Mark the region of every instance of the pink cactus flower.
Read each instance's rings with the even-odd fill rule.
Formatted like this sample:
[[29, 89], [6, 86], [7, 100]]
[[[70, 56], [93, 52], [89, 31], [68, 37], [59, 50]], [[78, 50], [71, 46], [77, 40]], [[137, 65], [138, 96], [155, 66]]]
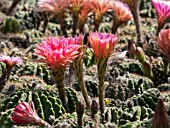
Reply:
[[117, 22], [125, 22], [132, 19], [133, 17], [130, 10], [129, 9], [127, 5], [122, 3], [122, 2], [115, 0], [112, 7], [113, 11], [114, 15], [113, 13], [114, 17], [119, 21]]
[[19, 124], [36, 124], [40, 126], [49, 126], [49, 124], [41, 119], [38, 115], [36, 110], [35, 109], [34, 104], [31, 100], [29, 103], [25, 102], [22, 102], [17, 105], [14, 110], [12, 114], [12, 119], [14, 123]]
[[170, 29], [164, 29], [166, 30], [161, 30], [159, 34], [158, 41], [158, 45], [162, 52], [162, 53], [167, 61], [170, 62]]
[[113, 34], [104, 33], [92, 32], [91, 32], [89, 36], [89, 40], [90, 44], [94, 51], [95, 56], [98, 58], [108, 58], [116, 44], [118, 39], [118, 37]]
[[26, 102], [22, 102], [16, 106], [12, 114], [12, 119], [15, 123], [20, 124], [24, 124], [28, 123], [32, 124], [36, 123], [34, 121], [34, 118], [39, 118], [35, 109], [34, 106], [33, 102], [28, 103]]
[[22, 61], [21, 57], [12, 57], [5, 55], [0, 55], [0, 62], [2, 62], [7, 63], [5, 64], [9, 67], [13, 67], [15, 65], [21, 65], [23, 63], [23, 59]]
[[95, 13], [103, 15], [109, 8], [111, 8], [109, 1], [110, 0], [91, 0], [91, 7]]
[[69, 63], [67, 62], [72, 62], [78, 55], [79, 51], [78, 51], [81, 46], [75, 43], [76, 40], [80, 40], [76, 37], [75, 36], [75, 40], [71, 38], [60, 37], [60, 38], [51, 37], [42, 41], [42, 43], [38, 45], [38, 46], [35, 50], [35, 52], [45, 58], [45, 60], [41, 60], [41, 62], [47, 63], [52, 69], [62, 66], [66, 67], [65, 66]]
[[90, 5], [91, 5], [89, 1], [87, 4], [86, 2], [86, 6], [83, 6], [80, 11], [79, 16], [79, 24], [84, 25], [87, 20], [88, 15], [92, 10], [92, 9]]
[[91, 0], [91, 7], [94, 13], [94, 20], [95, 30], [98, 31], [100, 23], [102, 22], [102, 18], [104, 13], [109, 9], [111, 8], [111, 6], [109, 0]]
[[51, 12], [56, 12], [54, 13], [61, 12], [68, 7], [69, 3], [69, 1], [67, 0], [39, 0], [37, 4], [39, 12], [40, 11]]
[[86, 6], [87, 0], [69, 0], [69, 1], [71, 5], [73, 13], [74, 12], [79, 12], [83, 6]]
[[156, 11], [158, 18], [158, 23], [159, 27], [163, 28], [163, 26], [166, 22], [169, 17], [170, 17], [170, 1], [156, 0], [152, 0], [152, 3]]

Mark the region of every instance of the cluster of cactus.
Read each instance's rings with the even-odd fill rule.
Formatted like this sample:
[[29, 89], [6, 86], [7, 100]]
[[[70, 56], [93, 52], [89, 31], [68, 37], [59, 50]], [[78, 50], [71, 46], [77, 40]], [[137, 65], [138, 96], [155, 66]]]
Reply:
[[10, 117], [11, 112], [8, 111], [16, 107], [19, 103], [24, 101], [26, 102], [33, 101], [35, 105], [35, 108], [38, 109], [38, 113], [39, 117], [40, 117], [44, 120], [51, 124], [55, 123], [51, 119], [51, 117], [58, 118], [66, 112], [64, 107], [63, 107], [61, 102], [60, 99], [58, 99], [56, 94], [53, 93], [46, 90], [42, 91], [44, 90], [18, 90], [8, 96], [10, 97], [6, 99], [1, 105], [0, 110], [1, 114], [0, 119], [0, 126], [6, 127], [8, 126], [12, 126], [12, 121], [5, 121]]
[[4, 24], [3, 22], [4, 25], [1, 30], [4, 34], [7, 33], [15, 33], [19, 31], [20, 31], [20, 23], [21, 22], [17, 21], [18, 20], [13, 17], [6, 17], [4, 20]]
[[[121, 63], [119, 63], [117, 67], [118, 67], [120, 74], [120, 75], [123, 74], [128, 71], [128, 72], [137, 74], [142, 75], [144, 75], [144, 71], [143, 67], [141, 63], [133, 59], [123, 59]], [[114, 68], [112, 71], [111, 69], [111, 76], [113, 71], [114, 73]]]
[[109, 98], [124, 100], [126, 100], [132, 96], [136, 94], [141, 94], [146, 90], [154, 86], [152, 80], [148, 79], [150, 78], [144, 77], [136, 74], [128, 73], [130, 74], [126, 74], [122, 76], [119, 76], [118, 78], [119, 80], [113, 84], [109, 85], [106, 89], [106, 97]]
[[154, 113], [152, 110], [152, 109], [142, 106], [135, 106], [131, 108], [128, 108], [124, 109], [122, 114], [119, 119], [119, 125], [123, 125], [129, 122], [138, 121], [148, 120], [148, 119], [152, 118], [152, 117]]
[[[96, 80], [92, 80], [94, 79], [90, 77], [86, 78], [85, 78], [84, 82], [85, 80], [85, 83], [87, 90], [89, 96], [93, 97], [97, 97], [98, 95], [98, 85]], [[74, 82], [73, 87], [74, 87], [76, 91], [80, 91], [80, 86], [78, 82], [76, 82], [78, 81]]]
[[36, 9], [29, 8], [32, 10], [26, 11], [20, 11], [15, 14], [15, 18], [20, 19], [22, 19], [21, 26], [22, 24], [22, 28], [23, 30], [26, 29], [38, 28], [37, 24], [38, 22], [39, 17], [38, 13], [34, 10]]
[[154, 110], [156, 105], [158, 101], [158, 96], [159, 98], [160, 94], [159, 90], [155, 88], [150, 88], [152, 89], [149, 89], [145, 91], [141, 94], [134, 95], [134, 96], [129, 99], [128, 98], [128, 102], [130, 102], [132, 106], [144, 106], [152, 109], [153, 110]]
[[53, 84], [54, 82], [53, 83], [53, 78], [51, 76], [50, 69], [49, 71], [48, 67], [43, 64], [37, 63], [39, 64], [32, 62], [34, 63], [29, 63], [25, 64], [22, 68], [19, 69], [15, 72], [19, 75], [18, 76], [28, 75], [37, 76], [43, 80], [48, 84]]
[[123, 127], [123, 125], [127, 125], [127, 123], [131, 123], [136, 121], [141, 123], [142, 122], [146, 120], [151, 119], [154, 113], [152, 109], [142, 106], [135, 106], [131, 108], [125, 108], [123, 111], [122, 108], [114, 107], [107, 107], [106, 114], [105, 112], [106, 122], [110, 122], [118, 125]]
[[158, 99], [158, 98], [160, 94], [159, 90], [155, 88], [153, 88], [145, 91], [141, 94], [134, 95], [133, 97], [127, 99], [127, 101], [122, 101], [118, 104], [120, 105], [115, 104], [113, 105], [109, 105], [112, 107], [107, 107], [106, 109], [105, 116], [106, 122], [109, 122], [114, 123], [118, 125], [123, 128], [126, 126], [128, 126], [131, 128], [132, 128], [135, 126], [150, 126], [151, 124], [151, 122], [147, 122], [145, 121], [151, 119], [154, 113], [155, 106], [157, 105]]
[[154, 85], [156, 87], [162, 84], [167, 83], [168, 83], [168, 77], [170, 77], [170, 76], [169, 72], [168, 74], [164, 72], [164, 63], [162, 59], [163, 58], [158, 58], [154, 60], [153, 60], [151, 64], [152, 64], [153, 79]]
[[66, 88], [66, 90], [68, 101], [68, 105], [67, 106], [69, 113], [75, 112], [76, 106], [78, 102], [78, 96], [75, 90], [71, 88]]
[[105, 92], [106, 90], [105, 97], [107, 98], [111, 98], [116, 100], [117, 99], [121, 99], [119, 100], [125, 101], [128, 97], [128, 89], [126, 85], [121, 83], [114, 83], [110, 85], [108, 87], [107, 85]]
[[152, 124], [151, 123], [151, 119], [147, 120], [141, 121], [137, 121], [139, 120], [133, 122], [129, 122], [119, 127], [122, 128], [151, 128]]

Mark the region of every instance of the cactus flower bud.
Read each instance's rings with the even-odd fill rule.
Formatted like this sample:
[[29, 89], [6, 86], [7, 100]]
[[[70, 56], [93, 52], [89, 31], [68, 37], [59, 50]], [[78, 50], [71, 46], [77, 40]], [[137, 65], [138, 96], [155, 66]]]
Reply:
[[129, 43], [130, 47], [129, 45], [129, 56], [130, 58], [134, 58], [135, 56], [136, 51], [136, 47], [135, 43]]
[[12, 119], [14, 123], [19, 124], [35, 124], [41, 126], [49, 126], [49, 124], [41, 119], [37, 114], [37, 111], [35, 109], [34, 104], [31, 100], [29, 103], [25, 102], [22, 102], [17, 105], [14, 110], [12, 114]]
[[136, 56], [140, 63], [141, 62], [142, 63], [146, 61], [145, 54], [142, 48], [141, 47], [137, 47], [136, 50]]
[[149, 61], [145, 61], [143, 64], [143, 65], [146, 75], [150, 78], [154, 77], [153, 76], [152, 68], [150, 62]]
[[83, 120], [82, 122], [84, 111], [84, 104], [83, 104], [80, 102], [78, 102], [76, 106], [77, 118], [77, 120], [78, 128], [82, 128]]
[[168, 123], [168, 115], [165, 107], [164, 104], [163, 100], [160, 98], [157, 105], [155, 109], [155, 113], [153, 117], [152, 124], [152, 128], [169, 128]]
[[91, 106], [91, 117], [94, 118], [98, 111], [99, 107], [97, 106], [99, 106], [97, 101], [95, 100], [93, 100]]

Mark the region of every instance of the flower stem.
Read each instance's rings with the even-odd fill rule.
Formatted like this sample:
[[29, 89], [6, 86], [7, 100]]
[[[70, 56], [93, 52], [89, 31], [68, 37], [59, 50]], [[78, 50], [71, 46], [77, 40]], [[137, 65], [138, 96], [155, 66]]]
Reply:
[[104, 115], [105, 104], [104, 103], [104, 94], [105, 90], [104, 85], [104, 79], [107, 63], [107, 58], [103, 59], [98, 59], [97, 61], [98, 67], [98, 71], [99, 85], [99, 101], [101, 116], [101, 123], [104, 123], [105, 118]]
[[90, 100], [88, 99], [88, 95], [85, 83], [83, 77], [84, 79], [83, 74], [83, 64], [82, 63], [83, 59], [80, 59], [78, 58], [73, 61], [73, 66], [77, 75], [80, 86], [84, 99], [86, 103], [87, 108], [89, 109], [90, 107]]
[[96, 13], [95, 16], [94, 24], [95, 28], [95, 31], [98, 31], [100, 23], [101, 23], [102, 19], [102, 15]]
[[112, 30], [112, 34], [116, 34], [118, 28], [121, 24], [121, 22], [117, 22], [116, 19], [113, 19]]
[[59, 18], [61, 27], [61, 33], [62, 31], [61, 35], [63, 35], [67, 36], [66, 25], [65, 17], [65, 13], [64, 12], [60, 12], [59, 14]]
[[78, 23], [78, 13], [76, 12], [74, 13], [73, 14], [73, 31], [72, 35], [75, 36], [76, 34], [77, 27]]
[[55, 81], [56, 82], [59, 93], [59, 97], [62, 102], [63, 106], [67, 109], [67, 100], [65, 88], [63, 81], [64, 81], [64, 77], [65, 67], [63, 67], [55, 69], [51, 72], [53, 72], [53, 74]]
[[135, 4], [129, 5], [131, 11], [133, 16], [136, 28], [137, 40], [137, 44], [141, 47], [143, 47], [143, 43], [142, 36], [141, 26], [139, 14], [139, 1], [137, 0]]
[[158, 21], [158, 26], [156, 35], [157, 35], [158, 37], [159, 33], [164, 26], [165, 23], [162, 21]]

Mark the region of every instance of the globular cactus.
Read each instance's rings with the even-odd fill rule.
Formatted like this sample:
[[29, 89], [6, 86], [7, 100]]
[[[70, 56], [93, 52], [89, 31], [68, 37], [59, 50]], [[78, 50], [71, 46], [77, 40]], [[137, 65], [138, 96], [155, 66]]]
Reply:
[[120, 126], [119, 128], [151, 128], [151, 118], [150, 120], [142, 121], [136, 120], [138, 121], [129, 122], [125, 124]]
[[153, 87], [153, 83], [149, 78], [141, 76], [136, 74], [129, 73], [122, 76], [120, 76], [116, 79], [119, 81], [113, 83], [106, 87], [106, 95], [105, 93], [106, 98], [111, 98], [115, 99], [126, 100], [132, 96], [136, 94], [141, 94], [146, 90], [152, 87]]
[[128, 99], [128, 101], [133, 102], [133, 105], [136, 106], [144, 106], [148, 108], [152, 108], [150, 109], [154, 110], [156, 105], [158, 101], [158, 96], [159, 98], [160, 94], [159, 90], [155, 88], [150, 88], [152, 89], [147, 89], [149, 90], [145, 91], [141, 94], [134, 95], [134, 96]]
[[[148, 108], [144, 106], [134, 106], [134, 107], [122, 109], [121, 107], [107, 107], [105, 115], [105, 120], [106, 122], [110, 122], [116, 124], [120, 126], [124, 125], [128, 123], [130, 124], [132, 123], [134, 125], [132, 122], [135, 122], [136, 121], [141, 123], [142, 122], [146, 120], [147, 120], [151, 119], [154, 113], [154, 111], [149, 108]], [[134, 123], [137, 125], [139, 124]]]
[[[26, 102], [33, 101], [35, 105], [35, 108], [38, 109], [38, 113], [39, 117], [51, 124], [55, 123], [51, 121], [50, 118], [51, 117], [58, 118], [66, 112], [63, 106], [62, 105], [61, 100], [56, 97], [59, 97], [55, 94], [46, 90], [35, 90], [37, 91], [29, 90], [18, 90], [11, 94], [10, 94], [9, 98], [6, 99], [1, 105], [0, 109], [1, 115], [6, 112], [10, 109], [12, 109], [16, 107], [19, 103], [24, 101]], [[0, 126], [4, 126], [5, 127], [11, 125], [12, 127], [12, 122], [10, 122], [6, 123], [5, 125], [2, 117], [4, 116], [0, 116], [0, 122], [3, 124], [0, 124]], [[9, 112], [9, 116], [7, 116], [7, 117], [11, 116]]]
[[19, 21], [13, 17], [6, 17], [4, 20], [4, 25], [2, 29], [1, 28], [2, 33], [6, 34], [7, 33], [15, 33], [19, 31], [20, 31], [21, 28], [20, 25]]
[[[84, 79], [87, 90], [89, 96], [94, 97], [98, 96], [98, 85], [97, 81], [92, 79], [92, 78], [88, 76], [87, 79], [85, 76]], [[78, 82], [74, 82], [73, 87], [74, 87], [76, 91], [80, 91], [80, 86]]]
[[124, 109], [122, 114], [119, 119], [119, 125], [123, 125], [129, 122], [138, 121], [148, 120], [148, 119], [152, 118], [152, 117], [154, 113], [151, 109], [143, 106], [142, 107], [140, 106], [135, 106], [131, 108], [128, 108]]
[[123, 62], [118, 65], [118, 66], [120, 73], [120, 74], [124, 74], [123, 73], [128, 71], [128, 72], [137, 74], [142, 75], [144, 75], [144, 70], [142, 64], [140, 62], [133, 59], [124, 59]]
[[78, 102], [78, 96], [75, 90], [71, 88], [66, 88], [67, 98], [68, 98], [68, 102], [67, 106], [68, 110], [70, 113], [75, 112], [76, 106]]
[[10, 128], [11, 127], [13, 122], [12, 119], [11, 115], [14, 109], [15, 108], [10, 108], [12, 109], [9, 109], [4, 112], [0, 112], [0, 128]]
[[107, 122], [116, 123], [114, 124], [119, 124], [119, 120], [121, 115], [123, 112], [122, 108], [120, 107], [121, 108], [115, 107], [108, 107], [106, 108], [105, 117], [105, 121]]
[[119, 99], [123, 101], [125, 101], [128, 97], [128, 89], [126, 85], [121, 83], [114, 83], [112, 84], [108, 86], [107, 85], [105, 92], [106, 90], [105, 96], [106, 98], [110, 98], [115, 99], [113, 100]]
[[18, 76], [28, 75], [37, 76], [43, 80], [48, 84], [52, 84], [54, 83], [52, 78], [51, 76], [50, 69], [49, 71], [48, 67], [43, 64], [37, 63], [27, 63], [26, 65], [16, 71], [16, 74], [18, 74]]
[[157, 87], [160, 85], [168, 82], [168, 77], [170, 77], [170, 76], [169, 72], [167, 75], [164, 71], [164, 63], [162, 59], [162, 58], [159, 57], [159, 58], [153, 60], [151, 64], [152, 64], [153, 78], [154, 86]]

